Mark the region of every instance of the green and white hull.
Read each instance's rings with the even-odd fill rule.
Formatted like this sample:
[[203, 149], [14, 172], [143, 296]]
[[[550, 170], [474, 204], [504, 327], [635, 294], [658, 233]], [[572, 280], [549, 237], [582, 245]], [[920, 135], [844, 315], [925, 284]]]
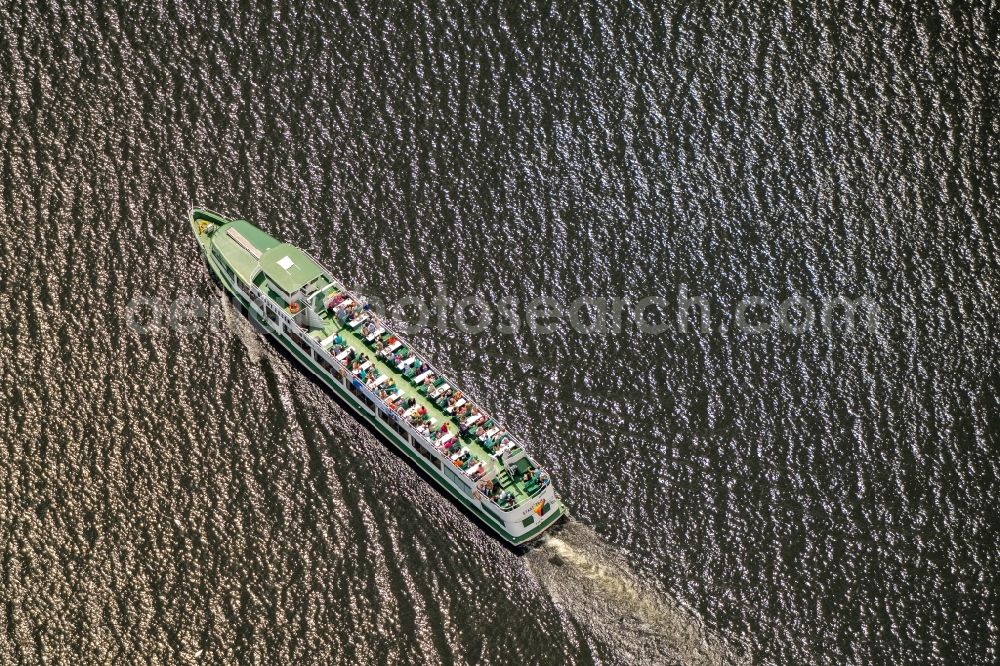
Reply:
[[[362, 333], [363, 322], [341, 320], [328, 305], [331, 298], [360, 304], [361, 300], [302, 250], [280, 242], [244, 220], [231, 220], [206, 209], [193, 209], [189, 220], [207, 263], [225, 289], [243, 306], [251, 318], [366, 422], [421, 468], [434, 482], [504, 540], [517, 546], [533, 539], [555, 524], [566, 511], [546, 474], [503, 427], [466, 397], [461, 405], [470, 415], [460, 417], [434, 399], [437, 389], [454, 390], [456, 384], [437, 370], [371, 311], [359, 315], [378, 327], [373, 338]], [[435, 383], [414, 383], [403, 368], [394, 355], [381, 356], [374, 345], [386, 339], [420, 363]], [[441, 423], [448, 423], [450, 433], [458, 433], [463, 421], [490, 428], [479, 436], [472, 432], [439, 436]], [[357, 359], [366, 359], [369, 367], [360, 375], [339, 358], [353, 349]], [[456, 450], [464, 455], [465, 462], [453, 460]], [[391, 395], [385, 396], [385, 386], [393, 386]], [[377, 377], [369, 382], [360, 381], [367, 376]], [[423, 412], [424, 423], [415, 417]], [[413, 406], [402, 411], [403, 403]]]

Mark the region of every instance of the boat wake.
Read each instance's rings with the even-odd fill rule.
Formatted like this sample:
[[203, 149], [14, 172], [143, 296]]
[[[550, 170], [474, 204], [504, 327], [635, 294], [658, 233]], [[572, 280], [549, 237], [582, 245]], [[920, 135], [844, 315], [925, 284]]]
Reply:
[[221, 305], [224, 315], [224, 325], [239, 338], [245, 347], [252, 363], [259, 364], [264, 353], [260, 337], [251, 322], [244, 316], [240, 316], [235, 310], [236, 304], [229, 301], [224, 290], [220, 292]]
[[555, 604], [574, 621], [590, 632], [602, 647], [623, 663], [642, 664], [682, 664], [687, 665], [748, 663], [748, 659], [733, 649], [720, 637], [705, 627], [700, 618], [650, 581], [642, 579], [628, 567], [623, 556], [617, 553], [590, 528], [571, 519], [556, 533], [546, 537], [525, 556], [529, 570], [549, 593]]

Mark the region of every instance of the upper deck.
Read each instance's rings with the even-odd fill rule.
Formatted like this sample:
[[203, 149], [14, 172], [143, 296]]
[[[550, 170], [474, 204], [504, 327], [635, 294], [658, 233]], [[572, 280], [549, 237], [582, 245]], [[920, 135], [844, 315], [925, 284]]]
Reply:
[[[363, 299], [343, 286], [304, 251], [279, 242], [245, 221], [226, 221], [211, 233], [211, 251], [231, 267], [245, 287], [254, 289], [289, 316], [298, 328], [290, 337], [299, 347], [308, 348], [300, 336], [307, 336], [329, 354], [344, 375], [349, 372], [355, 386], [362, 385], [388, 409], [407, 421], [423, 438], [427, 447], [434, 447], [451, 461], [453, 471], [476, 483], [481, 495], [505, 511], [534, 500], [550, 485], [548, 476], [501, 424], [461, 391], [455, 383], [433, 366], [365, 304]], [[339, 371], [323, 360], [319, 363], [332, 373]]]

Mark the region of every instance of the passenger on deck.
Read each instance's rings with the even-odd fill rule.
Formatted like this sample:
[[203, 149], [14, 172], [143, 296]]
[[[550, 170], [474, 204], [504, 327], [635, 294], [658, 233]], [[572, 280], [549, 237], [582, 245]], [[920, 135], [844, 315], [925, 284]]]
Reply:
[[526, 482], [532, 478], [534, 472], [537, 470], [532, 466], [526, 471], [522, 477], [522, 480]]

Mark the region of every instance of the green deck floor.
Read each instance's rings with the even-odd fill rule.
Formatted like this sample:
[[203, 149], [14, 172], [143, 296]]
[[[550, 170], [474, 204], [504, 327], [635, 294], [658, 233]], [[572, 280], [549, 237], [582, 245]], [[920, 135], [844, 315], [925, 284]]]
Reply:
[[[449, 424], [449, 431], [458, 437], [459, 427], [455, 420], [430, 400], [418, 392], [417, 387], [406, 378], [401, 371], [391, 366], [376, 355], [375, 351], [367, 346], [361, 335], [340, 324], [335, 317], [324, 311], [320, 316], [324, 321], [324, 328], [310, 331], [310, 335], [321, 340], [338, 332], [344, 338], [345, 342], [359, 354], [366, 356], [380, 373], [389, 376], [404, 395], [400, 400], [412, 397], [425, 408], [430, 416], [436, 419], [435, 427], [431, 431], [432, 439], [436, 439], [435, 430], [446, 420]], [[477, 438], [473, 436], [460, 439], [462, 445], [466, 446], [474, 458], [485, 463], [488, 470], [499, 470], [503, 467], [482, 447]], [[514, 479], [512, 484], [504, 489], [514, 493], [517, 505], [530, 496], [522, 486], [524, 482], [519, 479]], [[456, 474], [463, 473], [456, 468]]]

